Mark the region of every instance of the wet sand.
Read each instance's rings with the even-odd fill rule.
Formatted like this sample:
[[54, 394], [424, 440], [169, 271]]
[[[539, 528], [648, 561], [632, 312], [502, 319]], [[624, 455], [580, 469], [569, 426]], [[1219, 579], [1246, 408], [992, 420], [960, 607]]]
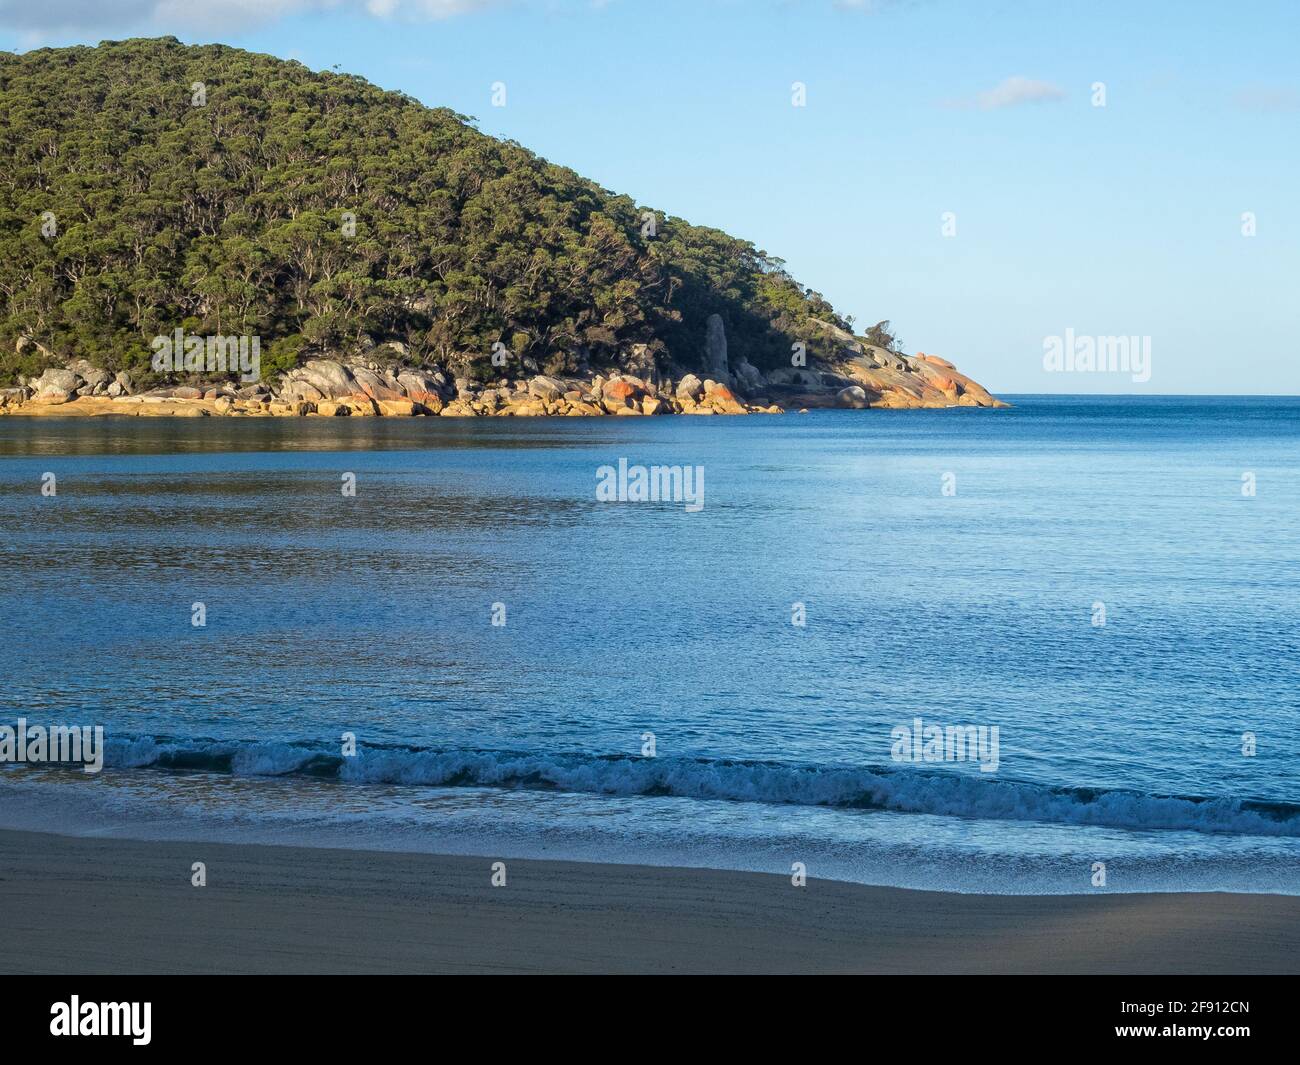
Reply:
[[[701, 973], [1294, 973], [1300, 970], [1300, 898], [1274, 895], [1170, 894], [1033, 897], [945, 894], [815, 880], [795, 889], [785, 875], [506, 859], [506, 886], [491, 886], [493, 859], [269, 846], [135, 841], [4, 831], [0, 833], [0, 905], [9, 918], [0, 945], [0, 971], [23, 973], [361, 973], [368, 972]], [[207, 887], [191, 886], [191, 866], [206, 863]]]

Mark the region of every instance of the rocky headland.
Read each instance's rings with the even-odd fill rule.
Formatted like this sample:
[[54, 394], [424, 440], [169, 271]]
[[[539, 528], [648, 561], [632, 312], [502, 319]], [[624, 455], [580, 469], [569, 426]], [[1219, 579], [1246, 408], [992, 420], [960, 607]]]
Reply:
[[487, 136], [467, 117], [372, 85], [357, 77], [228, 47], [157, 38], [0, 54], [0, 91], [7, 106], [0, 133], [9, 167], [0, 188], [0, 414], [35, 416], [523, 416], [720, 415], [816, 408], [995, 407], [1000, 402], [942, 358], [908, 353], [884, 320], [855, 335], [854, 320], [787, 271], [784, 261], [750, 242], [611, 190], [516, 143]]
[[923, 408], [1008, 406], [942, 358], [921, 353], [909, 356], [877, 347], [832, 326], [837, 357], [762, 372], [744, 357], [729, 359], [722, 321], [710, 318], [700, 368], [692, 372], [676, 366], [635, 371], [616, 367], [575, 377], [530, 373], [526, 366], [486, 382], [455, 375], [449, 367], [410, 365], [404, 345], [390, 341], [353, 356], [319, 353], [270, 382], [202, 381], [145, 385], [124, 371], [112, 372], [80, 359], [48, 368], [16, 387], [0, 390], [0, 415], [45, 416], [431, 416], [458, 417], [732, 415], [826, 408]]

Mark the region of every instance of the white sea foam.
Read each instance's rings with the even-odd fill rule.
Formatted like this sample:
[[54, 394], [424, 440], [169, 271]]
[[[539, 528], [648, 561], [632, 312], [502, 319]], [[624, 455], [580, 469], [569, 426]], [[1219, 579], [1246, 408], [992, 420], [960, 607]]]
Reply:
[[107, 740], [106, 765], [201, 770], [252, 776], [312, 775], [362, 785], [468, 786], [556, 790], [610, 796], [662, 795], [753, 803], [871, 809], [946, 816], [1105, 826], [1131, 829], [1176, 830], [1274, 836], [1300, 836], [1300, 806], [1280, 803], [1253, 803], [1234, 798], [1159, 796], [1128, 791], [1055, 788], [1036, 783], [986, 779], [973, 774], [898, 767], [809, 766], [719, 759], [657, 758], [561, 753], [421, 749], [401, 747], [359, 747], [355, 758], [344, 758], [322, 744], [250, 743], [136, 737]]

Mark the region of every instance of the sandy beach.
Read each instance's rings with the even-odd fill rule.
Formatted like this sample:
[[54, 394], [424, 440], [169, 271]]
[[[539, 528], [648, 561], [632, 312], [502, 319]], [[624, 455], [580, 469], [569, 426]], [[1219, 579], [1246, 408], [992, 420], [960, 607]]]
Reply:
[[[1170, 894], [1031, 897], [945, 894], [811, 880], [799, 889], [782, 875], [506, 859], [506, 886], [491, 886], [491, 858], [199, 843], [149, 842], [0, 831], [0, 907], [13, 916], [0, 947], [0, 970], [11, 973], [1091, 973], [1130, 974], [1295, 973], [1300, 965], [1300, 898], [1274, 895]], [[207, 886], [191, 886], [192, 864], [206, 863]]]

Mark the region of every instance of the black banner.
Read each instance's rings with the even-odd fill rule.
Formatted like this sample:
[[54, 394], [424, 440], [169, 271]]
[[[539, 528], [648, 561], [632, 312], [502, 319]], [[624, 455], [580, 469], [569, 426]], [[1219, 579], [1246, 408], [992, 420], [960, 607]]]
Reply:
[[[598, 1017], [603, 1036], [623, 1022], [643, 1040], [658, 1031], [669, 1047], [689, 1032], [714, 1031], [716, 1039], [772, 1038], [774, 1021], [800, 1046], [807, 1035], [818, 1044], [828, 1035], [857, 1033], [859, 1042], [885, 1033], [927, 1050], [948, 1045], [991, 1052], [1162, 1044], [1157, 1054], [1200, 1046], [1219, 1052], [1289, 1048], [1295, 1035], [1294, 985], [1284, 979], [1251, 977], [909, 977], [865, 977], [838, 991], [837, 1002], [860, 996], [851, 1014], [840, 1019], [823, 1005], [819, 988], [815, 1005], [799, 1004], [800, 989], [766, 987], [751, 981], [714, 997], [669, 986], [625, 988], [604, 980], [584, 1008], [566, 1007], [575, 1029], [586, 1018]], [[93, 1053], [111, 1043], [130, 1051], [194, 1049], [241, 1052], [371, 1049], [405, 1038], [494, 1047], [520, 1039], [552, 1042], [558, 1017], [553, 999], [544, 992], [457, 985], [448, 979], [351, 977], [26, 977], [7, 994], [6, 1049], [70, 1049]], [[773, 1001], [762, 1017], [753, 1011], [770, 995]], [[499, 1018], [480, 1027], [476, 1019]]]

